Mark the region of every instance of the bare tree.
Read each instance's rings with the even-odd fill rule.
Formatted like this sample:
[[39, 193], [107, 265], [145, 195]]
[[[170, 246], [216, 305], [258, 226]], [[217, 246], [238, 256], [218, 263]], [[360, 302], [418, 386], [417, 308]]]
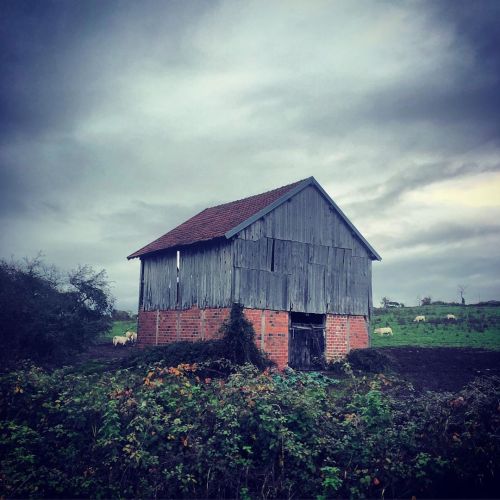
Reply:
[[387, 308], [390, 301], [392, 300], [388, 297], [384, 296], [383, 298], [382, 296], [381, 303], [380, 301], [382, 307], [385, 308]]
[[458, 293], [460, 294], [461, 300], [461, 304], [465, 306], [465, 302], [464, 295], [466, 291], [468, 285], [463, 285], [459, 284], [457, 287]]

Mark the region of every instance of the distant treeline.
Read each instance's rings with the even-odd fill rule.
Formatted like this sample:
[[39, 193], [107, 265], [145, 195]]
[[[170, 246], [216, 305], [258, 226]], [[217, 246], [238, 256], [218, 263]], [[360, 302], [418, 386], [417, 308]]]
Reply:
[[127, 321], [134, 320], [137, 318], [137, 314], [133, 314], [130, 312], [121, 310], [113, 309], [112, 313], [112, 317], [113, 321]]
[[[480, 307], [500, 307], [500, 301], [498, 300], [481, 301], [477, 303], [466, 304], [462, 304], [453, 301], [449, 302], [439, 300], [435, 301], [423, 301], [422, 306], [428, 306], [430, 305], [441, 306]], [[386, 301], [385, 303], [381, 304], [380, 309], [392, 308], [404, 308], [406, 304], [395, 301]], [[419, 306], [410, 306], [413, 307], [421, 307]]]

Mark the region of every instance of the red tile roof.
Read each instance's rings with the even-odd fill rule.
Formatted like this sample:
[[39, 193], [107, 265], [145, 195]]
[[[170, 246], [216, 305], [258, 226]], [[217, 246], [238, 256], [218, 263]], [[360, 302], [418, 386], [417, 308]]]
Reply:
[[206, 241], [222, 237], [229, 231], [245, 221], [283, 196], [305, 180], [302, 180], [270, 191], [243, 199], [209, 208], [204, 210], [154, 241], [127, 257], [130, 259], [169, 248], [192, 244], [198, 242]]

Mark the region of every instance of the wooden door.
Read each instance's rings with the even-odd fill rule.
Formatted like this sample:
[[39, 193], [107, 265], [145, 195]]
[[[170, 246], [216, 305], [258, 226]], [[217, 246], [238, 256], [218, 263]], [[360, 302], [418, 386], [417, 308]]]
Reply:
[[325, 351], [325, 330], [324, 326], [309, 324], [302, 324], [292, 323], [289, 334], [289, 366], [298, 370], [313, 370], [319, 367], [319, 361], [323, 358]]

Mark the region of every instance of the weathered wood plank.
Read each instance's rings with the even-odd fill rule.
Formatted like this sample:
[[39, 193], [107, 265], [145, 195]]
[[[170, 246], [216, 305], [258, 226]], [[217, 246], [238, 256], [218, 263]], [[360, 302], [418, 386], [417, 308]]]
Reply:
[[144, 283], [143, 301], [145, 310], [184, 308], [188, 308], [194, 305], [201, 307], [225, 307], [231, 304], [232, 263], [231, 243], [227, 242], [219, 242], [215, 244], [199, 245], [182, 249], [180, 253], [179, 286], [179, 297], [177, 297], [177, 260], [176, 251], [153, 258], [144, 259]]
[[172, 252], [157, 256], [144, 259], [144, 269], [143, 306], [145, 310], [166, 309], [175, 307], [176, 303], [176, 289], [177, 267], [176, 253]]
[[141, 297], [144, 308], [149, 310], [159, 308], [225, 307], [236, 300], [250, 307], [303, 312], [370, 315], [371, 302], [371, 261], [364, 246], [315, 188], [311, 186], [242, 231], [231, 241], [221, 241], [182, 248], [179, 275], [179, 297], [177, 297], [177, 271], [175, 251], [144, 259], [143, 272], [144, 283]]
[[256, 241], [263, 237], [329, 246], [349, 248], [353, 251], [353, 255], [364, 257], [368, 257], [366, 248], [357, 237], [353, 235], [351, 229], [323, 197], [316, 188], [310, 186], [280, 206], [239, 233], [238, 238]]

